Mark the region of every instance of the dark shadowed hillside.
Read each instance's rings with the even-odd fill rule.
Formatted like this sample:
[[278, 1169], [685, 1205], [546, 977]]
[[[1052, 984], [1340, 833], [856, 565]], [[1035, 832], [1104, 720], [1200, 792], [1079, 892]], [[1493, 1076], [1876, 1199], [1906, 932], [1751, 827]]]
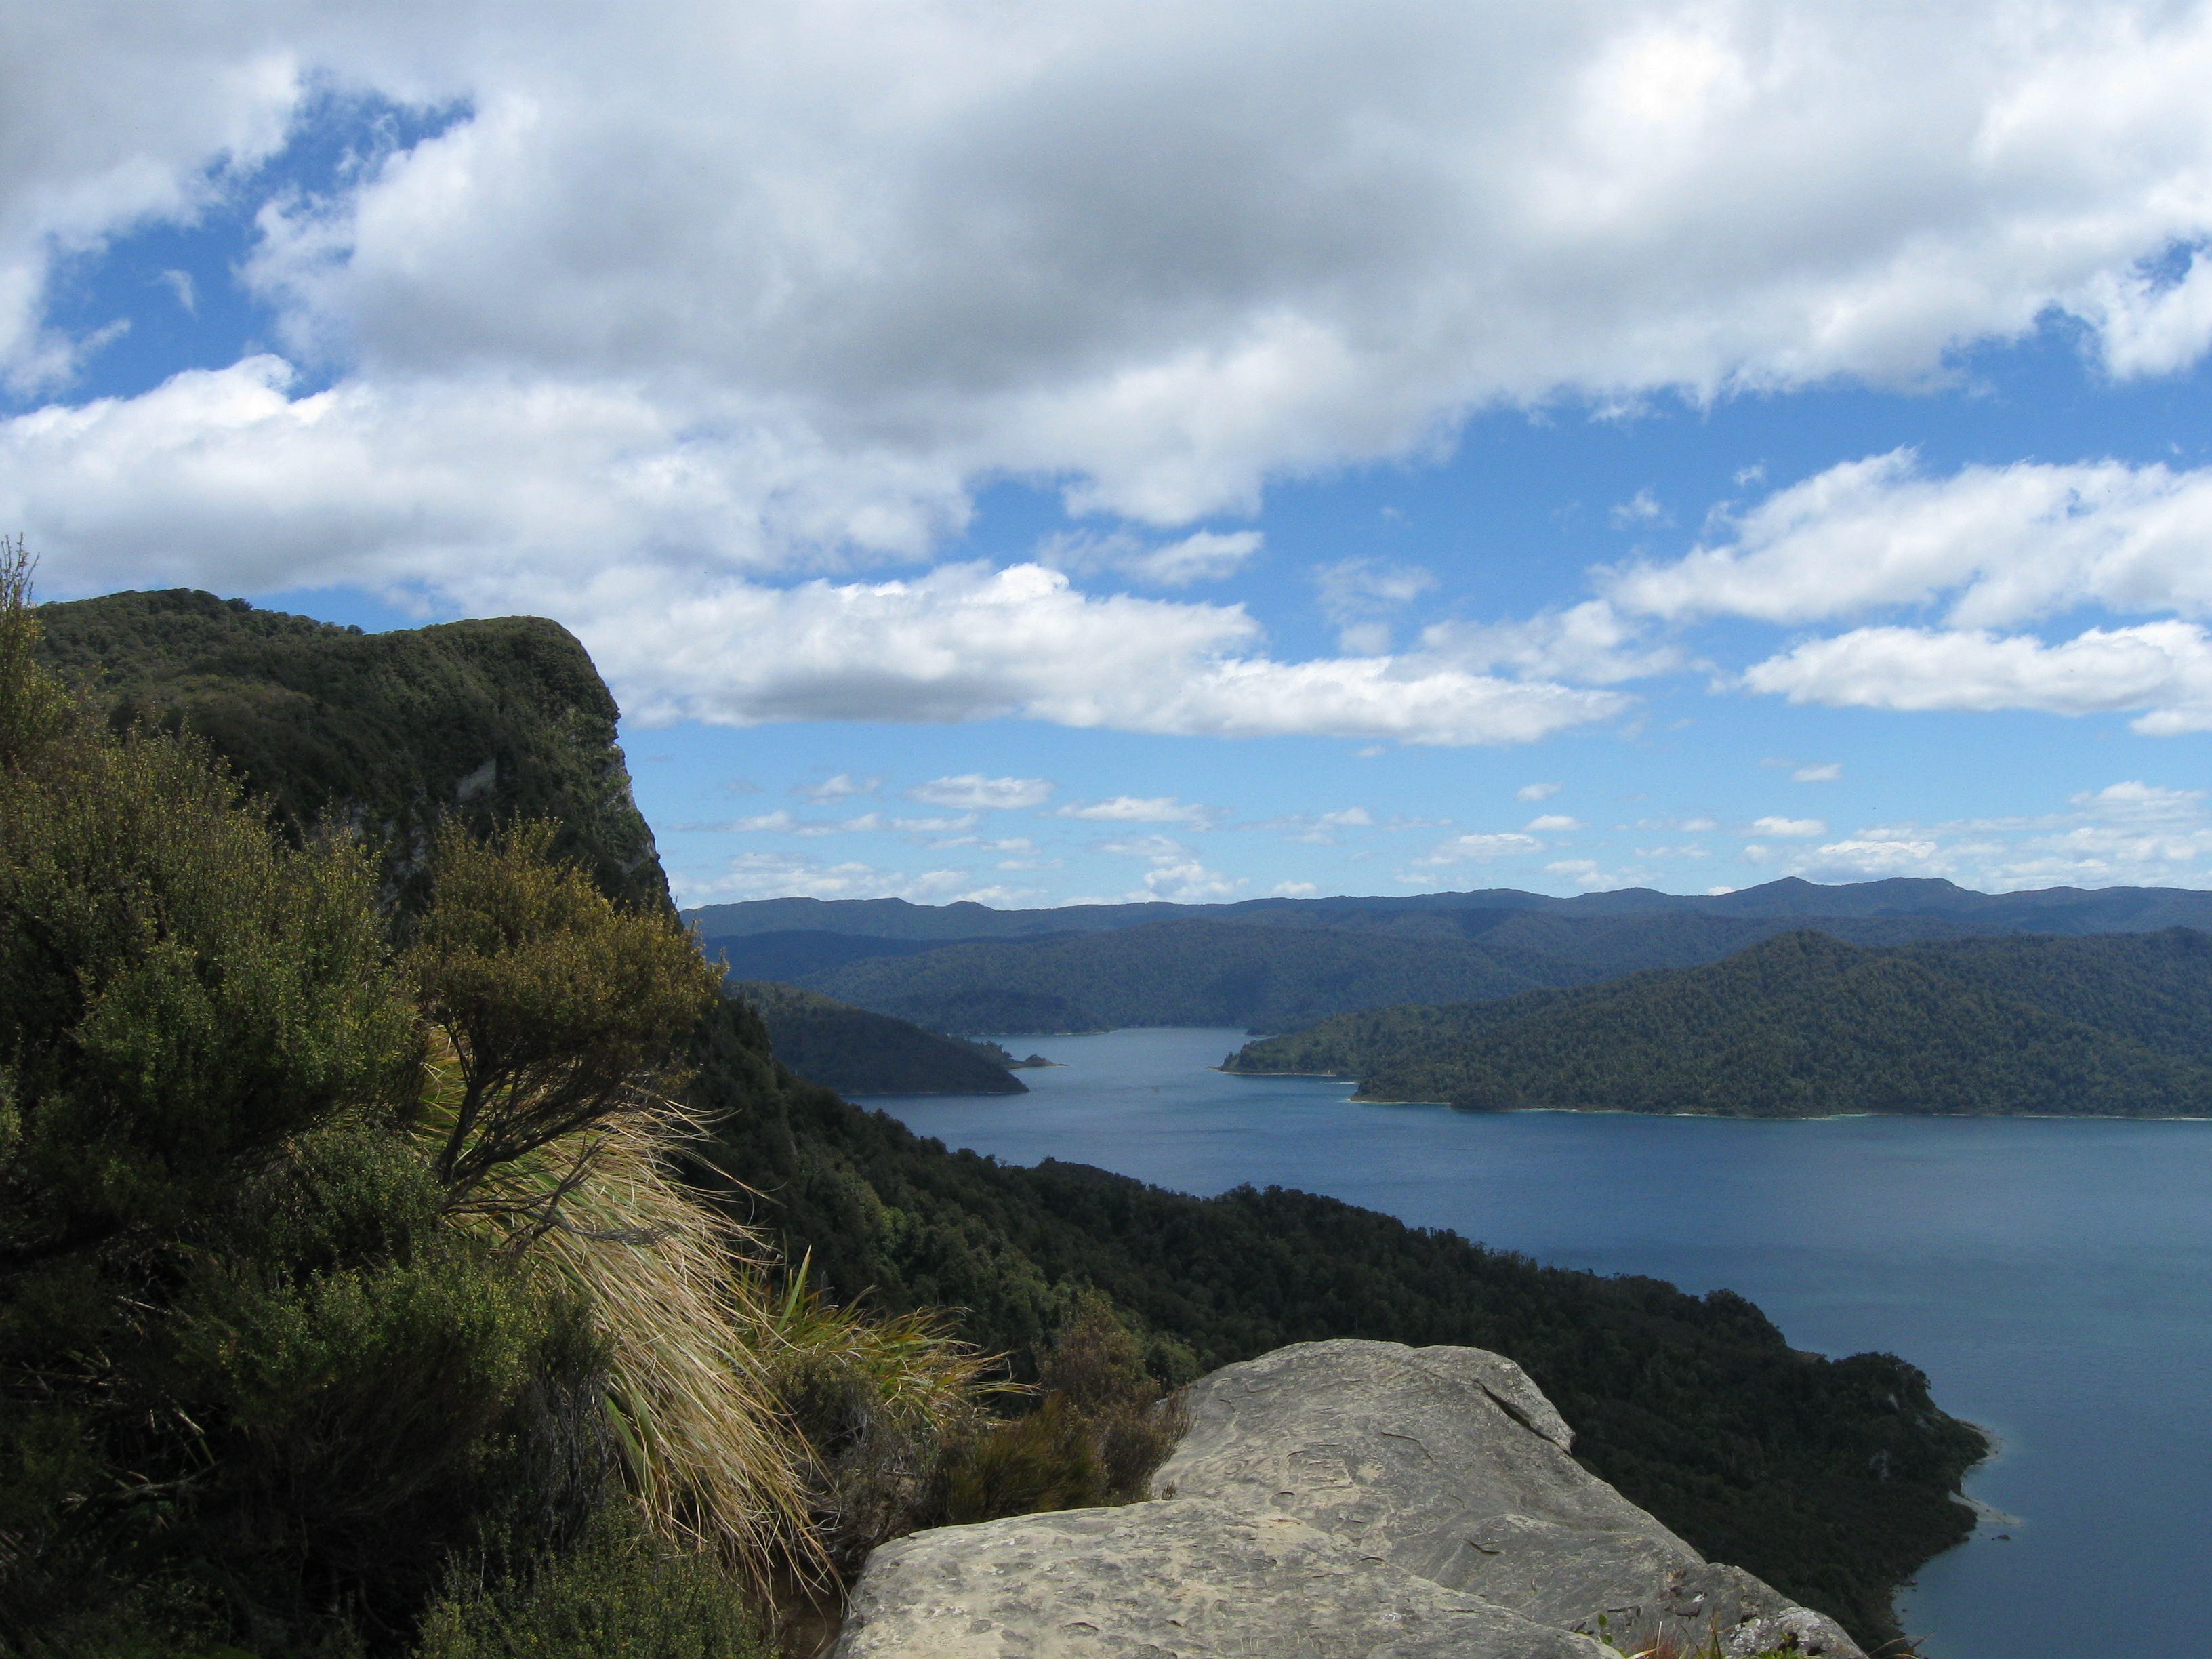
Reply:
[[550, 816], [563, 825], [558, 851], [585, 861], [612, 895], [665, 906], [668, 893], [650, 830], [635, 808], [615, 732], [619, 710], [580, 644], [556, 623], [529, 617], [468, 622], [371, 635], [181, 588], [41, 605], [42, 659], [66, 679], [94, 684], [114, 722], [183, 723], [209, 739], [253, 791], [270, 799], [296, 832], [331, 811], [389, 845], [388, 873], [403, 885], [417, 880], [431, 826], [447, 811], [478, 824], [521, 817]]
[[1021, 1095], [1028, 1091], [993, 1048], [921, 1029], [908, 1022], [840, 1003], [817, 993], [769, 982], [732, 981], [726, 991], [754, 1008], [763, 1018], [776, 1054], [793, 1070], [844, 1095]]

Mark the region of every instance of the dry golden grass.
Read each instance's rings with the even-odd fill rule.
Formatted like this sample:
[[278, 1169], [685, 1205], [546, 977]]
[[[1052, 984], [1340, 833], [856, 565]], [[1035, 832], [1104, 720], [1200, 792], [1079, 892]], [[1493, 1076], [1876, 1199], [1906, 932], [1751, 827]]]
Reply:
[[[605, 1408], [627, 1484], [646, 1522], [664, 1537], [720, 1551], [762, 1586], [833, 1581], [838, 1558], [879, 1540], [946, 1436], [975, 1418], [994, 1361], [951, 1337], [942, 1316], [928, 1313], [881, 1318], [828, 1304], [810, 1283], [805, 1262], [776, 1288], [777, 1258], [763, 1237], [697, 1200], [672, 1172], [703, 1136], [703, 1127], [678, 1102], [640, 1093], [629, 1109], [495, 1169], [449, 1214], [450, 1222], [513, 1251], [523, 1267], [586, 1298], [611, 1351]], [[450, 1135], [459, 1093], [448, 1056], [435, 1043], [416, 1131], [428, 1156]], [[793, 1415], [794, 1400], [819, 1400], [834, 1394], [838, 1445], [816, 1445]]]

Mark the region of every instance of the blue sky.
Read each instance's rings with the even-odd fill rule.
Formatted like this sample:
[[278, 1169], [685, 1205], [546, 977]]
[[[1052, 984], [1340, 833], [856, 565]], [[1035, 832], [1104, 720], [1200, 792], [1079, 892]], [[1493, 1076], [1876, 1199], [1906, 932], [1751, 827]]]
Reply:
[[2211, 883], [2212, 526], [2212, 17], [2202, 5], [1887, 9], [1659, 3], [1508, 8], [821, 4], [791, 7], [240, 4], [85, 6], [39, 17], [0, 77], [0, 524], [27, 535], [46, 598], [185, 584], [374, 628], [520, 611], [556, 616], [585, 639], [622, 698], [639, 795], [687, 902], [804, 893], [1013, 903], [1462, 889], [1732, 888], [1779, 876], [1942, 875], [1979, 888]]

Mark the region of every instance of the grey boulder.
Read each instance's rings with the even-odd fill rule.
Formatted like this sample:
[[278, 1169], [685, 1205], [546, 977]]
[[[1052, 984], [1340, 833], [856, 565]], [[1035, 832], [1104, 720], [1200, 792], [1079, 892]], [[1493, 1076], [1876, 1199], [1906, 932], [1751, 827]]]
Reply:
[[1190, 1389], [1191, 1427], [1143, 1504], [1029, 1516], [920, 1534], [877, 1550], [855, 1589], [836, 1659], [952, 1659], [952, 1655], [1249, 1659], [1586, 1659], [1646, 1649], [1662, 1636], [1686, 1650], [1712, 1644], [1730, 1659], [1787, 1648], [1817, 1659], [1865, 1659], [1838, 1626], [1738, 1569], [1713, 1564], [1571, 1459], [1572, 1432], [1517, 1364], [1481, 1350], [1345, 1340], [1297, 1345], [1214, 1372]]

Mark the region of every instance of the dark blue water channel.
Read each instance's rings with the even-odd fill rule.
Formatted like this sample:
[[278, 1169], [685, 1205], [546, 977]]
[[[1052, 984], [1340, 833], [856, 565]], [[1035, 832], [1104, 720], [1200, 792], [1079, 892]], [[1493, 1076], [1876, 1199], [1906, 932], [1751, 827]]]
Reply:
[[1210, 1029], [1003, 1038], [1018, 1053], [1040, 1052], [1065, 1067], [1023, 1073], [1030, 1096], [874, 1101], [921, 1133], [1018, 1164], [1048, 1157], [1095, 1164], [1176, 1189], [1208, 1195], [1248, 1182], [1313, 1190], [1566, 1267], [1658, 1276], [1698, 1293], [1727, 1286], [1756, 1301], [1797, 1346], [1836, 1355], [1887, 1349], [1928, 1371], [1940, 1405], [1999, 1434], [2002, 1452], [1968, 1478], [1968, 1494], [1994, 1510], [1972, 1540], [1923, 1568], [1899, 1608], [1931, 1659], [2070, 1659], [2145, 1649], [2177, 1633], [2176, 1616], [2212, 1578], [2212, 1123], [1861, 1118], [1778, 1122], [1555, 1113], [1468, 1115], [1440, 1108], [1352, 1103], [1348, 1082], [1232, 1078], [1212, 1070], [1243, 1033]]

